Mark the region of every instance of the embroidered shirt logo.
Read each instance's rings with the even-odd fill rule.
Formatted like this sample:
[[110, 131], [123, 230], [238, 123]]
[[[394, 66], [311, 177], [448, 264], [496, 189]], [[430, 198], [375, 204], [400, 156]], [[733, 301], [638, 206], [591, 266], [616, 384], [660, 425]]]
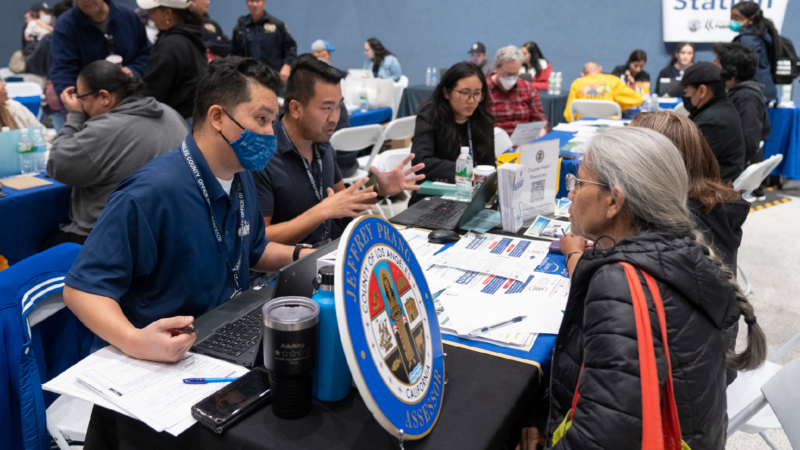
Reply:
[[239, 237], [243, 237], [249, 235], [250, 233], [250, 227], [249, 222], [245, 221], [244, 221], [238, 231], [238, 233]]

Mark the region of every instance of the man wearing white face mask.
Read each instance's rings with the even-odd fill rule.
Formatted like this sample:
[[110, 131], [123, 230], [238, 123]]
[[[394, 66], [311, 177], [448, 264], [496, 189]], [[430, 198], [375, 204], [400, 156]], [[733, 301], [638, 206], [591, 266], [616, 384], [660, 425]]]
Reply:
[[[529, 83], [517, 77], [524, 57], [521, 50], [513, 45], [501, 48], [496, 54], [495, 61], [495, 72], [490, 74], [486, 79], [489, 95], [488, 110], [495, 118], [495, 126], [501, 128], [511, 135], [518, 124], [543, 121], [547, 122], [537, 90], [533, 89]], [[550, 131], [549, 123], [543, 129], [540, 136]]]

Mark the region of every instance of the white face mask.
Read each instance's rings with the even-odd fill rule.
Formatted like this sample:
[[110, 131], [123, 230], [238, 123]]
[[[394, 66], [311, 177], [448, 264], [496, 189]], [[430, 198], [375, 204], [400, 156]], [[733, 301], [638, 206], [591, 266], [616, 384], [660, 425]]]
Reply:
[[39, 20], [47, 24], [51, 24], [52, 18], [50, 15], [45, 14], [41, 14]]
[[519, 77], [515, 76], [511, 76], [509, 77], [503, 78], [499, 78], [499, 80], [504, 89], [508, 91], [509, 90], [515, 85]]

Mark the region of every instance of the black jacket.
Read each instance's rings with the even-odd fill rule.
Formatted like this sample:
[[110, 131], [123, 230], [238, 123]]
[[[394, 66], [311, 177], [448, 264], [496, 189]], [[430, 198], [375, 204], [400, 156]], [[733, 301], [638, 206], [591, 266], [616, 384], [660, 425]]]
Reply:
[[[412, 166], [424, 162], [425, 166], [419, 173], [426, 175], [425, 180], [455, 183], [455, 162], [460, 154], [460, 148], [468, 145], [467, 123], [458, 126], [459, 142], [448, 141], [443, 127], [435, 122], [430, 113], [423, 107], [417, 116], [414, 135], [412, 139], [412, 147], [414, 155]], [[492, 127], [485, 131], [491, 139], [483, 148], [475, 144], [475, 131], [473, 127], [473, 157], [474, 165], [485, 165], [496, 166], [496, 161], [494, 150], [494, 133]], [[420, 196], [414, 193], [410, 202], [412, 204], [419, 200]]]
[[42, 76], [47, 77], [50, 57], [50, 44], [53, 37], [53, 33], [48, 33], [38, 41], [29, 41], [24, 48], [24, 54], [26, 66], [26, 72]]
[[699, 128], [713, 152], [720, 166], [720, 175], [723, 182], [735, 180], [744, 170], [746, 150], [739, 113], [733, 104], [727, 97], [725, 93], [721, 93], [700, 108], [692, 111], [689, 117]]
[[150, 96], [174, 109], [185, 118], [191, 117], [193, 112], [196, 88], [200, 77], [206, 69], [207, 61], [203, 39], [203, 28], [199, 25], [182, 24], [174, 26], [168, 30], [160, 32], [149, 60], [144, 78], [145, 86], [144, 96]]
[[[291, 65], [297, 55], [297, 44], [282, 21], [265, 12], [259, 21], [253, 22], [252, 17], [248, 15], [240, 17], [233, 31], [232, 42], [232, 54], [239, 56], [251, 57], [269, 66], [278, 72], [284, 64]], [[253, 54], [253, 49], [251, 44], [254, 40], [258, 43], [257, 54]]]
[[217, 57], [225, 57], [231, 54], [232, 46], [230, 39], [226, 36], [218, 23], [210, 18], [207, 12], [204, 16], [204, 22], [203, 41], [206, 47]]
[[[628, 64], [624, 65], [620, 65], [615, 67], [611, 74], [615, 76], [620, 77], [625, 74], [626, 71], [630, 69]], [[637, 74], [634, 78], [635, 82], [650, 82], [650, 76], [648, 72], [643, 70]]]
[[771, 131], [771, 122], [767, 112], [767, 103], [763, 94], [764, 86], [756, 81], [745, 81], [733, 86], [727, 93], [728, 97], [738, 111], [741, 121], [746, 150], [745, 159], [745, 166], [761, 160], [756, 158], [760, 143], [769, 139]]
[[[628, 282], [620, 262], [627, 262], [656, 278], [665, 309], [675, 395], [683, 438], [693, 450], [724, 448], [727, 421], [726, 416], [725, 350], [722, 330], [736, 321], [741, 312], [730, 284], [718, 268], [707, 259], [694, 241], [646, 232], [620, 242], [606, 255], [589, 251], [580, 258], [572, 279], [572, 286], [563, 321], [555, 343], [551, 379], [551, 404], [548, 440], [571, 406], [574, 392], [580, 376], [580, 394], [572, 426], [555, 448], [562, 449], [641, 449], [642, 411], [636, 325]], [[657, 316], [646, 284], [644, 288], [647, 299], [660, 384], [663, 390], [667, 370]]]

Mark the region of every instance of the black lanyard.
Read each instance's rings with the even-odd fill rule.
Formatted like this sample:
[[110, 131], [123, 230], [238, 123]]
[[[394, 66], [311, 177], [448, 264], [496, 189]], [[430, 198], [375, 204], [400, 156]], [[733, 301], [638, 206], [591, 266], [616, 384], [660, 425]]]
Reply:
[[[294, 150], [302, 161], [313, 191], [319, 203], [321, 203], [324, 198], [324, 188], [322, 180], [323, 173], [323, 166], [322, 159], [315, 144], [311, 144], [319, 167], [319, 175], [320, 179], [318, 184], [313, 175], [310, 167], [306, 159], [300, 153], [294, 145], [289, 136], [282, 121], [280, 122], [284, 133], [287, 139], [292, 145]], [[322, 224], [324, 228], [322, 240], [328, 239], [329, 235], [329, 230], [326, 219]]]
[[204, 181], [189, 151], [185, 140], [182, 145], [181, 152], [184, 159], [194, 177], [200, 191], [203, 195], [208, 207], [211, 222], [218, 247], [228, 267], [233, 274], [234, 280], [236, 285], [236, 289], [230, 298], [232, 298], [241, 292], [238, 279], [242, 257], [242, 246], [243, 236], [246, 230], [241, 229], [244, 225], [247, 229], [245, 218], [243, 187], [240, 177], [235, 177], [236, 181], [240, 208], [239, 222], [236, 228], [238, 239], [234, 236], [234, 254], [239, 257], [234, 267], [227, 257], [227, 247], [222, 237], [214, 217], [209, 195]]
[[471, 124], [468, 119], [467, 124], [468, 138], [468, 142], [470, 151], [470, 156], [473, 160], [473, 165], [474, 165], [473, 144], [472, 139], [471, 128]]

